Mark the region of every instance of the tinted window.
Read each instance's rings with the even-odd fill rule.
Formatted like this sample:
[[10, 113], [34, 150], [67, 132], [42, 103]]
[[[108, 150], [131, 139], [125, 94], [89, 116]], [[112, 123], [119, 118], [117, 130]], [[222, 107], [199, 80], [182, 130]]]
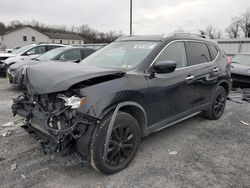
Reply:
[[177, 63], [177, 68], [184, 67], [187, 65], [187, 60], [185, 47], [184, 42], [175, 42], [166, 47], [166, 48], [160, 55], [157, 59], [156, 62], [163, 61], [173, 61]]
[[56, 48], [61, 47], [61, 46], [52, 45], [48, 45], [47, 47], [47, 51], [49, 51]]
[[85, 49], [84, 52], [84, 56], [87, 57], [92, 54], [95, 50], [89, 49]]
[[59, 59], [62, 60], [66, 60], [70, 61], [81, 60], [81, 53], [79, 49], [75, 50], [73, 50], [66, 52], [62, 55], [61, 55]]
[[213, 45], [210, 44], [208, 45], [210, 50], [212, 60], [214, 60], [216, 57], [218, 53], [218, 52], [217, 48]]
[[187, 42], [187, 50], [190, 62], [190, 65], [194, 65], [210, 61], [210, 57], [208, 49], [206, 44], [205, 43], [195, 42]]

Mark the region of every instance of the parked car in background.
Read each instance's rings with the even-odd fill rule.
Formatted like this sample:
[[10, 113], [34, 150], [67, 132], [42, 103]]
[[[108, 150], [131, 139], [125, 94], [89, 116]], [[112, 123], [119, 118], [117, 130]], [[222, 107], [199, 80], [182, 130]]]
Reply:
[[18, 114], [26, 119], [25, 127], [27, 131], [36, 135], [43, 140], [41, 142], [45, 151], [61, 152], [65, 155], [75, 151], [92, 165], [96, 170], [106, 174], [116, 173], [127, 167], [134, 157], [138, 149], [141, 138], [203, 112], [210, 119], [215, 120], [221, 117], [225, 108], [227, 95], [229, 94], [231, 85], [230, 66], [222, 49], [213, 41], [199, 37], [178, 34], [169, 37], [157, 36], [137, 36], [123, 37], [97, 51], [79, 64], [61, 63], [55, 63], [51, 66], [47, 63], [27, 67], [27, 92], [15, 99], [12, 108], [14, 115]]
[[[7, 71], [6, 75], [8, 79], [10, 84], [20, 87], [24, 86], [26, 82], [25, 75], [25, 71], [27, 67], [28, 66], [37, 64], [42, 62], [53, 61], [69, 61], [73, 62], [78, 63], [85, 58], [94, 52], [95, 52], [95, 50], [90, 48], [76, 47], [61, 47], [49, 51], [43, 54], [32, 60], [21, 60], [10, 66], [7, 70]], [[48, 69], [50, 68], [48, 65]]]
[[18, 49], [14, 49], [11, 53], [0, 53], [0, 73], [5, 76], [7, 68], [18, 61], [23, 60], [29, 60], [35, 58], [44, 53], [55, 48], [62, 47], [66, 45], [58, 44], [40, 43], [36, 44], [31, 44]]
[[231, 70], [233, 82], [234, 85], [250, 87], [250, 53], [239, 53], [241, 54], [236, 54], [231, 60], [232, 64], [231, 65]]

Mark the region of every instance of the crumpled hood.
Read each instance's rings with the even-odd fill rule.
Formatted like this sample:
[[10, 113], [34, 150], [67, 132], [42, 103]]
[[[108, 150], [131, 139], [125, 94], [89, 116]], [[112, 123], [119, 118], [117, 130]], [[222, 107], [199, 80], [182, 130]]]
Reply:
[[37, 94], [43, 94], [64, 91], [68, 90], [71, 86], [78, 83], [89, 79], [107, 75], [117, 74], [122, 72], [121, 71], [112, 69], [101, 68], [89, 66], [83, 64], [79, 64], [67, 62], [49, 62], [51, 61], [27, 67], [26, 73], [28, 78], [27, 88], [30, 93]]
[[33, 65], [39, 63], [39, 61], [33, 60], [21, 60], [17, 62], [16, 63], [11, 65], [10, 68], [14, 70], [16, 70], [24, 67], [25, 66]]
[[231, 66], [231, 73], [236, 74], [244, 75], [249, 76], [250, 76], [250, 66], [237, 64], [238, 63], [232, 63]]

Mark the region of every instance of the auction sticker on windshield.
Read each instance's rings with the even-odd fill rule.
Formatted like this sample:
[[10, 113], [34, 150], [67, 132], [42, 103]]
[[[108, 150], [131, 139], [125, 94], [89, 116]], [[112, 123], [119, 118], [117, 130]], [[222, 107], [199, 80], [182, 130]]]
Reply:
[[139, 44], [134, 45], [134, 47], [132, 48], [137, 49], [153, 49], [156, 45], [157, 44], [148, 43], [150, 44], [145, 44], [137, 45]]

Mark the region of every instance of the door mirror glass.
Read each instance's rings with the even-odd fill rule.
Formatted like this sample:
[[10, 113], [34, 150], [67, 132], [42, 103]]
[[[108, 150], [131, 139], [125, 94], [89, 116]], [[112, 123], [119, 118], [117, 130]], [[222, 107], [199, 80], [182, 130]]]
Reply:
[[172, 61], [159, 61], [154, 64], [154, 69], [155, 73], [160, 73], [158, 74], [165, 73], [169, 73], [174, 72], [174, 69], [175, 71], [177, 65], [176, 62]]

